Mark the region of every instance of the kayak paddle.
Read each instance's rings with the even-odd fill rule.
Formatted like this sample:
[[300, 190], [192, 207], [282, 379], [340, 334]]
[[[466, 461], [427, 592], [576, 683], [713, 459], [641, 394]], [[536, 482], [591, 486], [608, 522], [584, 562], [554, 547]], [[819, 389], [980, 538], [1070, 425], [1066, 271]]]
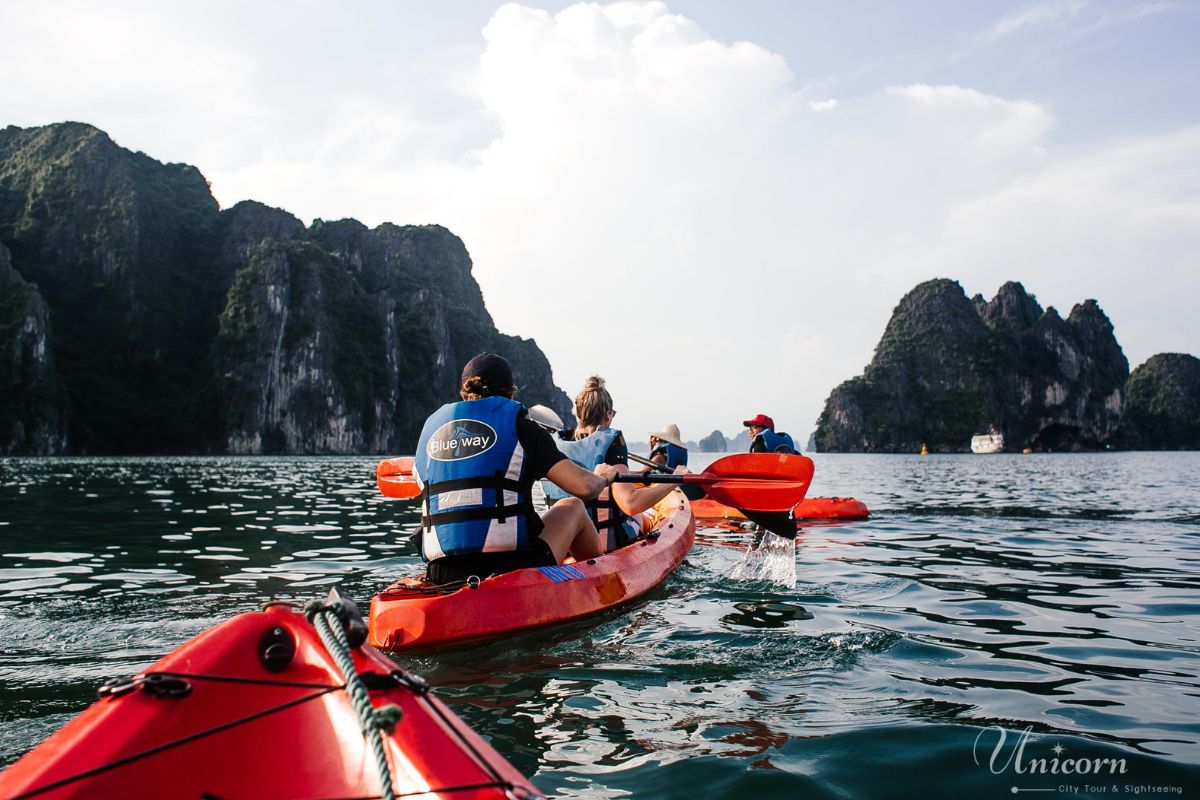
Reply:
[[[814, 463], [805, 456], [761, 453], [746, 453], [726, 456], [715, 461], [700, 473], [676, 474], [632, 473], [618, 476], [616, 482], [635, 483], [660, 483], [702, 486], [710, 497], [722, 504], [738, 508], [748, 517], [774, 533], [791, 538], [795, 538], [795, 524], [788, 513], [805, 495], [813, 477]], [[380, 490], [387, 497], [402, 499], [415, 497], [421, 493], [413, 473], [414, 457], [401, 457], [379, 461], [376, 474]]]
[[565, 426], [563, 421], [553, 409], [543, 405], [535, 405], [528, 408], [529, 418], [538, 425], [554, 433], [558, 433], [562, 431]]
[[413, 475], [413, 465], [416, 459], [411, 456], [384, 459], [378, 463], [376, 473], [378, 487], [384, 496], [395, 499], [408, 499], [418, 496], [421, 491]]
[[[767, 511], [739, 508], [739, 512], [748, 519], [756, 523], [762, 528], [785, 538], [795, 538], [797, 533], [795, 520], [791, 511]], [[664, 465], [633, 453], [628, 453], [628, 458], [659, 472], [670, 473], [674, 471]], [[721, 505], [729, 505], [727, 502]]]
[[[677, 482], [702, 485], [708, 497], [724, 505], [731, 506], [764, 529], [783, 537], [794, 539], [797, 533], [796, 524], [791, 512], [795, 505], [803, 500], [813, 476], [814, 466], [810, 458], [798, 455], [746, 453], [726, 456], [713, 462], [705, 471], [694, 475], [668, 476], [640, 474], [640, 479], [636, 475], [624, 476], [617, 480], [647, 483], [676, 482], [662, 478], [700, 478], [700, 480], [683, 480]], [[668, 470], [662, 465], [631, 453], [628, 458], [657, 470]], [[707, 476], [717, 474], [717, 483]]]

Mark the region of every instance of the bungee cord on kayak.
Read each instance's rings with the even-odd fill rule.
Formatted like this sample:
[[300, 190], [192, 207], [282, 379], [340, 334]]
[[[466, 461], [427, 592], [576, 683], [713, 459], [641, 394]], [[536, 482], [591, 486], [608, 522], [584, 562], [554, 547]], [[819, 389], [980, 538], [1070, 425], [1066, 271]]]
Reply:
[[[352, 645], [347, 636], [347, 630], [363, 623], [352, 601], [339, 595], [334, 588], [324, 602], [315, 599], [305, 606], [304, 614], [317, 631], [320, 638], [345, 679], [345, 686], [365, 736], [369, 742], [381, 783], [383, 800], [395, 800], [391, 769], [383, 743], [381, 731], [390, 732], [402, 717], [401, 708], [391, 704], [377, 707], [372, 704], [366, 687], [356, 671], [350, 652]], [[361, 646], [366, 633], [364, 628], [362, 635], [355, 646]]]
[[[0, 775], [0, 796], [10, 798], [140, 796], [156, 785], [160, 796], [227, 797], [394, 798], [471, 792], [479, 798], [536, 798], [542, 795], [431, 693], [425, 680], [400, 668], [363, 642], [367, 629], [353, 602], [334, 589], [326, 599], [308, 603], [303, 616], [289, 603], [270, 602], [263, 611], [241, 615], [205, 632], [139, 674], [109, 680], [97, 690], [101, 698], [83, 714]], [[369, 759], [339, 734], [351, 718], [372, 753]], [[258, 759], [264, 746], [291, 761], [291, 769], [279, 771], [277, 762]], [[207, 769], [213, 758], [221, 759], [222, 770]], [[318, 675], [334, 679], [327, 683], [302, 679]], [[345, 690], [345, 700], [321, 702]]]
[[[9, 800], [25, 800], [85, 779], [93, 778], [101, 774], [163, 753], [170, 750], [251, 722], [321, 697], [345, 687], [336, 684], [314, 693], [196, 733], [123, 758], [117, 759], [20, 794], [14, 795]], [[191, 679], [207, 679], [211, 676], [191, 675]], [[247, 681], [247, 683], [273, 683], [269, 681]], [[178, 677], [170, 673], [145, 673], [168, 675]]]

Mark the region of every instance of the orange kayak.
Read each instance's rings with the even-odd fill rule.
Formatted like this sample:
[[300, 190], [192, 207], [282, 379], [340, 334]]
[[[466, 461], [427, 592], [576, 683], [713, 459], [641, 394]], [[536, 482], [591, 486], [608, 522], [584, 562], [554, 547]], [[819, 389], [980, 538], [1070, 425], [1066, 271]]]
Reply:
[[[803, 498], [794, 508], [793, 513], [796, 519], [805, 520], [815, 520], [864, 519], [869, 516], [869, 510], [865, 504], [854, 498], [830, 497]], [[703, 498], [692, 502], [693, 509], [696, 517], [700, 519], [744, 519], [744, 515], [736, 509], [722, 504], [709, 498]]]
[[369, 642], [389, 652], [404, 648], [433, 647], [477, 640], [579, 618], [630, 602], [662, 582], [684, 560], [695, 539], [695, 520], [690, 503], [679, 489], [662, 500], [651, 513], [652, 523], [643, 539], [587, 562], [515, 570], [447, 591], [418, 577], [400, 579], [375, 596], [370, 603]]
[[[336, 663], [305, 616], [288, 607], [274, 604], [261, 612], [242, 614], [195, 637], [139, 675], [112, 681], [101, 689], [102, 698], [0, 775], [0, 797], [50, 799], [111, 797], [316, 799], [381, 797], [383, 781]], [[394, 704], [401, 716], [381, 738], [391, 774], [392, 796], [452, 797], [456, 800], [542, 797], [529, 782], [431, 693], [421, 678], [405, 672], [372, 647], [363, 646], [348, 652], [374, 709]]]

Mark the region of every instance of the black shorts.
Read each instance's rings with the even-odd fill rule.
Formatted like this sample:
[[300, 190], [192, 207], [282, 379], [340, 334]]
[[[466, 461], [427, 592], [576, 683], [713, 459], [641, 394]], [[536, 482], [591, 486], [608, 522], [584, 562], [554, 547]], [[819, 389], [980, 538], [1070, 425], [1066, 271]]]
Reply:
[[558, 562], [548, 544], [538, 537], [531, 542], [528, 550], [509, 552], [481, 553], [465, 555], [447, 556], [427, 563], [426, 578], [430, 583], [441, 584], [465, 580], [473, 575], [482, 578], [523, 568], [547, 566], [555, 566]]

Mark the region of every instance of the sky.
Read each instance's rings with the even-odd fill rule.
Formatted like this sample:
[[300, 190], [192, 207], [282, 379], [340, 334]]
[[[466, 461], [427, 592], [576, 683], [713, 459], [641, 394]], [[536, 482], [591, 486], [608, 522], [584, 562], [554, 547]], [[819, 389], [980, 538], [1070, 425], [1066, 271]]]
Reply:
[[635, 441], [673, 421], [690, 440], [719, 429], [732, 436], [759, 411], [804, 443], [833, 387], [863, 371], [900, 297], [923, 280], [945, 276], [988, 298], [1010, 279], [1064, 314], [1093, 297], [1110, 317], [1132, 369], [1155, 353], [1200, 351], [1200, 3], [1158, 0], [985, 3], [797, 2], [777, 0], [591, 3], [375, 2], [80, 1], [0, 4], [0, 126], [82, 120], [105, 130], [122, 146], [200, 168], [223, 208], [249, 198], [288, 210], [302, 220], [356, 218], [368, 225], [442, 223], [465, 241], [490, 313], [504, 333], [536, 339], [571, 397], [592, 373], [606, 378], [619, 412], [615, 423]]

